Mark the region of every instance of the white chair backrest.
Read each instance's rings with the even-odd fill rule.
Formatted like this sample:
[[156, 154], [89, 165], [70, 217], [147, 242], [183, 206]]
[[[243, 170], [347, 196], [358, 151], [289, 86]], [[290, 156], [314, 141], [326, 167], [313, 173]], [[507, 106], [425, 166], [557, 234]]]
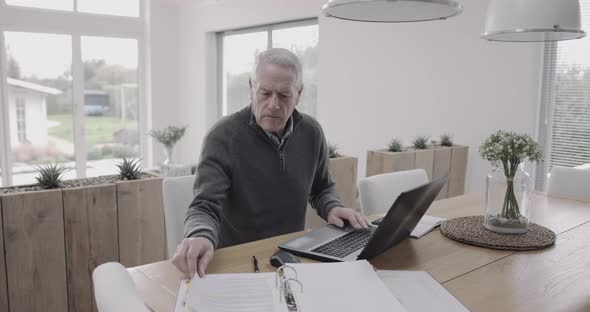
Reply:
[[184, 237], [184, 223], [187, 209], [193, 198], [193, 187], [195, 179], [195, 175], [189, 176], [165, 178], [162, 185], [163, 189], [163, 198], [165, 214], [167, 248], [168, 258], [172, 258], [177, 247]]
[[361, 210], [367, 216], [378, 214], [382, 214], [386, 212], [401, 193], [419, 186], [428, 182], [428, 177], [424, 169], [416, 169], [415, 170], [401, 171], [377, 175], [361, 179], [359, 183], [359, 194]]
[[130, 275], [125, 268], [120, 263], [114, 262], [110, 262], [98, 266], [93, 272], [93, 279], [95, 299], [97, 306], [99, 312], [118, 312], [122, 311], [137, 312], [148, 312], [149, 310], [145, 305], [140, 296]]
[[567, 167], [556, 166], [552, 168], [547, 190], [548, 195], [572, 199], [577, 200], [590, 201], [590, 170], [584, 169], [569, 168]]

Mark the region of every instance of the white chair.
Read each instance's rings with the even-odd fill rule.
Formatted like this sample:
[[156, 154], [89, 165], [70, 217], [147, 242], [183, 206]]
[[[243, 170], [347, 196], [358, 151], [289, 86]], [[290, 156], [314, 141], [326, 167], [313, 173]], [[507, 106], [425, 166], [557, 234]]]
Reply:
[[548, 195], [553, 196], [585, 201], [590, 201], [590, 170], [556, 166], [552, 168], [547, 190]]
[[195, 175], [189, 176], [165, 178], [162, 185], [163, 189], [163, 200], [165, 213], [166, 233], [167, 248], [168, 258], [172, 258], [177, 247], [184, 237], [184, 223], [188, 206], [193, 198], [193, 187], [195, 179]]
[[99, 312], [118, 312], [122, 311], [137, 312], [146, 312], [150, 311], [145, 305], [135, 287], [135, 285], [130, 275], [125, 268], [120, 263], [114, 262], [110, 262], [98, 266], [93, 272], [93, 279], [95, 299], [97, 306]]
[[360, 206], [364, 215], [369, 216], [377, 214], [382, 214], [388, 210], [399, 195], [403, 192], [428, 182], [428, 177], [424, 169], [416, 169], [415, 170], [401, 171], [377, 175], [361, 179], [359, 183], [359, 190]]

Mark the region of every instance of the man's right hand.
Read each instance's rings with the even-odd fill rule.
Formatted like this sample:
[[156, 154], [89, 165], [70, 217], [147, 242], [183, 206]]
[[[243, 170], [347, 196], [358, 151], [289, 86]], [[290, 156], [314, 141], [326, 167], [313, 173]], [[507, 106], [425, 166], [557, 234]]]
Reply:
[[209, 239], [201, 237], [197, 237], [195, 238], [185, 238], [178, 247], [172, 260], [173, 264], [182, 272], [191, 278], [198, 272], [200, 277], [205, 277], [205, 270], [207, 266], [212, 259], [214, 254], [214, 247], [212, 243]]

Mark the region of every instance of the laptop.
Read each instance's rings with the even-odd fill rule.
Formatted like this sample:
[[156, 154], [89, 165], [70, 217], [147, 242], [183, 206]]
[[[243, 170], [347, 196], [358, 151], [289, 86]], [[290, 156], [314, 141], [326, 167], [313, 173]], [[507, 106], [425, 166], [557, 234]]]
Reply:
[[447, 181], [448, 177], [442, 177], [410, 190], [401, 193], [392, 205], [378, 227], [372, 226], [368, 229], [355, 230], [351, 225], [342, 228], [329, 224], [317, 229], [302, 236], [285, 242], [279, 245], [279, 249], [287, 251], [299, 256], [321, 261], [335, 262], [340, 261], [352, 261], [365, 259], [369, 260], [377, 256], [409, 236]]

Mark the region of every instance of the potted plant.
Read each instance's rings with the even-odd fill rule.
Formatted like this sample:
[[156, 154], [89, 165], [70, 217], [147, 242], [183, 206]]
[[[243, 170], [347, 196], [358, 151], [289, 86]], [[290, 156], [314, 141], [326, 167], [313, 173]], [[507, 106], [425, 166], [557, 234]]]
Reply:
[[482, 158], [491, 162], [495, 168], [486, 176], [486, 200], [484, 222], [484, 227], [492, 231], [505, 234], [522, 234], [528, 231], [530, 212], [530, 205], [528, 197], [531, 186], [530, 175], [524, 170], [523, 161], [528, 160], [535, 163], [543, 158], [540, 146], [529, 135], [510, 132], [500, 130], [487, 138], [478, 149]]
[[468, 153], [468, 146], [454, 145], [452, 135], [448, 134], [443, 134], [440, 138], [440, 142], [431, 141], [429, 145], [429, 136], [418, 136], [414, 138], [411, 146], [404, 147], [400, 139], [396, 138], [392, 139], [386, 149], [368, 150], [367, 155], [366, 177], [374, 175], [386, 173], [416, 169], [424, 169], [430, 179], [434, 179], [444, 176], [449, 176], [449, 181], [440, 192], [437, 199], [450, 197], [464, 194], [467, 167]]
[[174, 147], [179, 140], [184, 136], [187, 126], [178, 127], [174, 126], [169, 126], [165, 128], [158, 130], [152, 129], [148, 134], [164, 146], [165, 150], [166, 158], [163, 163], [165, 165], [174, 163], [173, 157], [174, 151]]

